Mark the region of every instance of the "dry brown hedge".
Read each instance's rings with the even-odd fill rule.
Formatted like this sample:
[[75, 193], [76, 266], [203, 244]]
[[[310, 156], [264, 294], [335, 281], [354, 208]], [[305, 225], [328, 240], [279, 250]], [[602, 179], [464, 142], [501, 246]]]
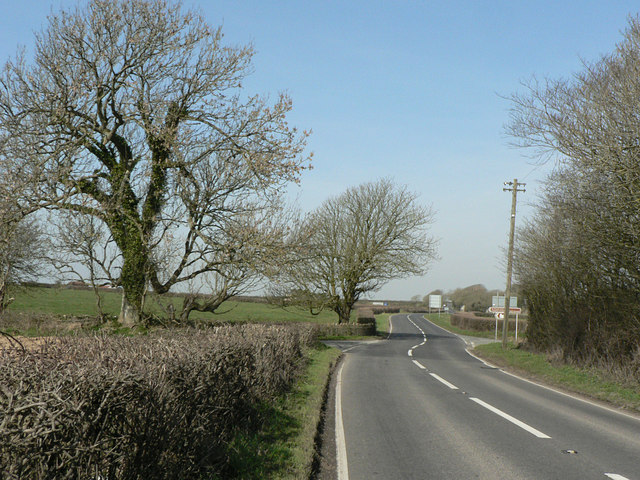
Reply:
[[303, 350], [315, 340], [314, 328], [304, 325], [284, 326], [245, 325], [219, 327], [215, 329], [172, 331], [141, 337], [88, 336], [50, 339], [28, 355], [6, 350], [0, 356], [0, 479], [12, 479], [193, 479], [224, 475], [227, 459], [226, 446], [238, 429], [250, 429], [259, 425], [259, 406], [285, 391], [299, 374], [304, 357]]
[[[458, 313], [450, 315], [450, 324], [465, 330], [484, 331], [493, 331], [496, 327], [496, 322], [495, 318], [480, 317], [476, 316], [472, 313]], [[524, 332], [527, 326], [527, 321], [522, 319], [518, 319], [518, 328], [520, 332]], [[509, 318], [509, 327], [510, 331], [515, 331], [515, 318]], [[498, 330], [501, 331], [503, 322], [503, 320], [498, 320]]]

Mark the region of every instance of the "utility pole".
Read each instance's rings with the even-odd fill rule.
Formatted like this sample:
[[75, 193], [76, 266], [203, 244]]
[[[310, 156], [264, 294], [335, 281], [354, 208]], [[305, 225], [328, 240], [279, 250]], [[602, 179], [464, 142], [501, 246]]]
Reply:
[[511, 281], [512, 276], [514, 243], [515, 223], [516, 212], [517, 192], [525, 192], [525, 188], [519, 188], [525, 186], [525, 183], [518, 183], [517, 179], [514, 179], [513, 182], [504, 182], [505, 188], [504, 186], [503, 191], [512, 191], [512, 200], [510, 224], [510, 230], [507, 265], [507, 279], [505, 297], [505, 310], [503, 322], [502, 341], [502, 345], [503, 349], [506, 348], [507, 342], [507, 337], [510, 309]]

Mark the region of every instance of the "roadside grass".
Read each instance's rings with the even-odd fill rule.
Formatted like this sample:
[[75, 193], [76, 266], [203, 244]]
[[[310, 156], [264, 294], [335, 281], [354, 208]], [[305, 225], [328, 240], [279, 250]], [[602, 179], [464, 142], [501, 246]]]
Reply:
[[531, 352], [518, 348], [514, 344], [509, 344], [507, 349], [503, 349], [499, 342], [475, 347], [474, 352], [480, 357], [498, 366], [503, 367], [523, 375], [557, 387], [610, 403], [616, 406], [640, 412], [640, 390], [637, 386], [627, 385], [607, 379], [605, 374], [592, 368], [582, 368], [566, 364], [558, 365], [550, 362], [546, 355]]
[[379, 336], [387, 336], [389, 332], [389, 326], [390, 322], [389, 319], [392, 314], [385, 313], [385, 314], [376, 315], [376, 329]]
[[340, 351], [321, 344], [316, 348], [308, 353], [308, 364], [306, 373], [289, 394], [281, 398], [276, 404], [264, 406], [265, 419], [261, 432], [253, 436], [241, 435], [236, 437], [229, 452], [232, 470], [226, 478], [237, 479], [261, 479], [266, 478], [288, 480], [309, 478], [312, 472], [315, 455], [315, 447], [316, 435], [322, 412], [325, 390], [332, 369], [340, 355]]
[[[450, 314], [442, 314], [432, 313], [430, 314], [425, 314], [425, 318], [426, 318], [433, 323], [453, 333], [484, 338], [495, 338], [495, 332], [484, 331], [466, 330], [461, 329], [456, 326], [451, 325], [450, 320]], [[501, 332], [498, 332], [499, 338], [501, 338]]]
[[[624, 408], [635, 411], [640, 413], [640, 389], [638, 385], [628, 385], [607, 378], [606, 374], [593, 368], [582, 368], [550, 361], [546, 355], [530, 352], [520, 348], [513, 343], [514, 337], [509, 335], [510, 342], [507, 349], [503, 350], [501, 342], [475, 346], [473, 353], [491, 363], [528, 378], [568, 391], [580, 394]], [[429, 314], [424, 316], [437, 325], [453, 333], [485, 338], [494, 338], [495, 332], [479, 332], [461, 329], [450, 324], [448, 315]], [[502, 332], [498, 332], [499, 340]]]

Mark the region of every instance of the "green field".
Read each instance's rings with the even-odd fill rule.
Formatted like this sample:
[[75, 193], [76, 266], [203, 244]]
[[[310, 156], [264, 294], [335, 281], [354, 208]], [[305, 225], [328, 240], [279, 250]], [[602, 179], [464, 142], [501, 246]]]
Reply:
[[[59, 316], [88, 317], [96, 317], [98, 313], [95, 294], [92, 290], [81, 289], [29, 287], [18, 289], [11, 294], [15, 299], [7, 309], [11, 312], [50, 314]], [[326, 310], [317, 315], [312, 315], [306, 310], [293, 307], [282, 308], [278, 306], [266, 304], [232, 300], [224, 303], [215, 314], [192, 311], [190, 319], [201, 320], [238, 322], [302, 322], [335, 323], [338, 315]], [[178, 296], [163, 296], [149, 295], [144, 310], [160, 317], [166, 317], [165, 307], [172, 302], [177, 313], [182, 308], [182, 298]], [[102, 291], [101, 295], [104, 313], [113, 317], [117, 316], [120, 310], [122, 294], [116, 291]]]

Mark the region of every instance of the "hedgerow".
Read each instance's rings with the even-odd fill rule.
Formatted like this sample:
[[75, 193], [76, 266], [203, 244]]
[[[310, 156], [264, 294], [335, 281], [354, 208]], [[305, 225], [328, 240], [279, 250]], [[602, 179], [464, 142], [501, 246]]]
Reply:
[[27, 354], [7, 349], [0, 354], [0, 477], [4, 479], [197, 479], [223, 475], [228, 466], [228, 444], [238, 431], [260, 428], [260, 406], [287, 390], [300, 372], [306, 347], [314, 341], [314, 330], [306, 325], [284, 326], [245, 325], [220, 327], [208, 330], [173, 330], [151, 335], [134, 337], [94, 336], [50, 338]]

